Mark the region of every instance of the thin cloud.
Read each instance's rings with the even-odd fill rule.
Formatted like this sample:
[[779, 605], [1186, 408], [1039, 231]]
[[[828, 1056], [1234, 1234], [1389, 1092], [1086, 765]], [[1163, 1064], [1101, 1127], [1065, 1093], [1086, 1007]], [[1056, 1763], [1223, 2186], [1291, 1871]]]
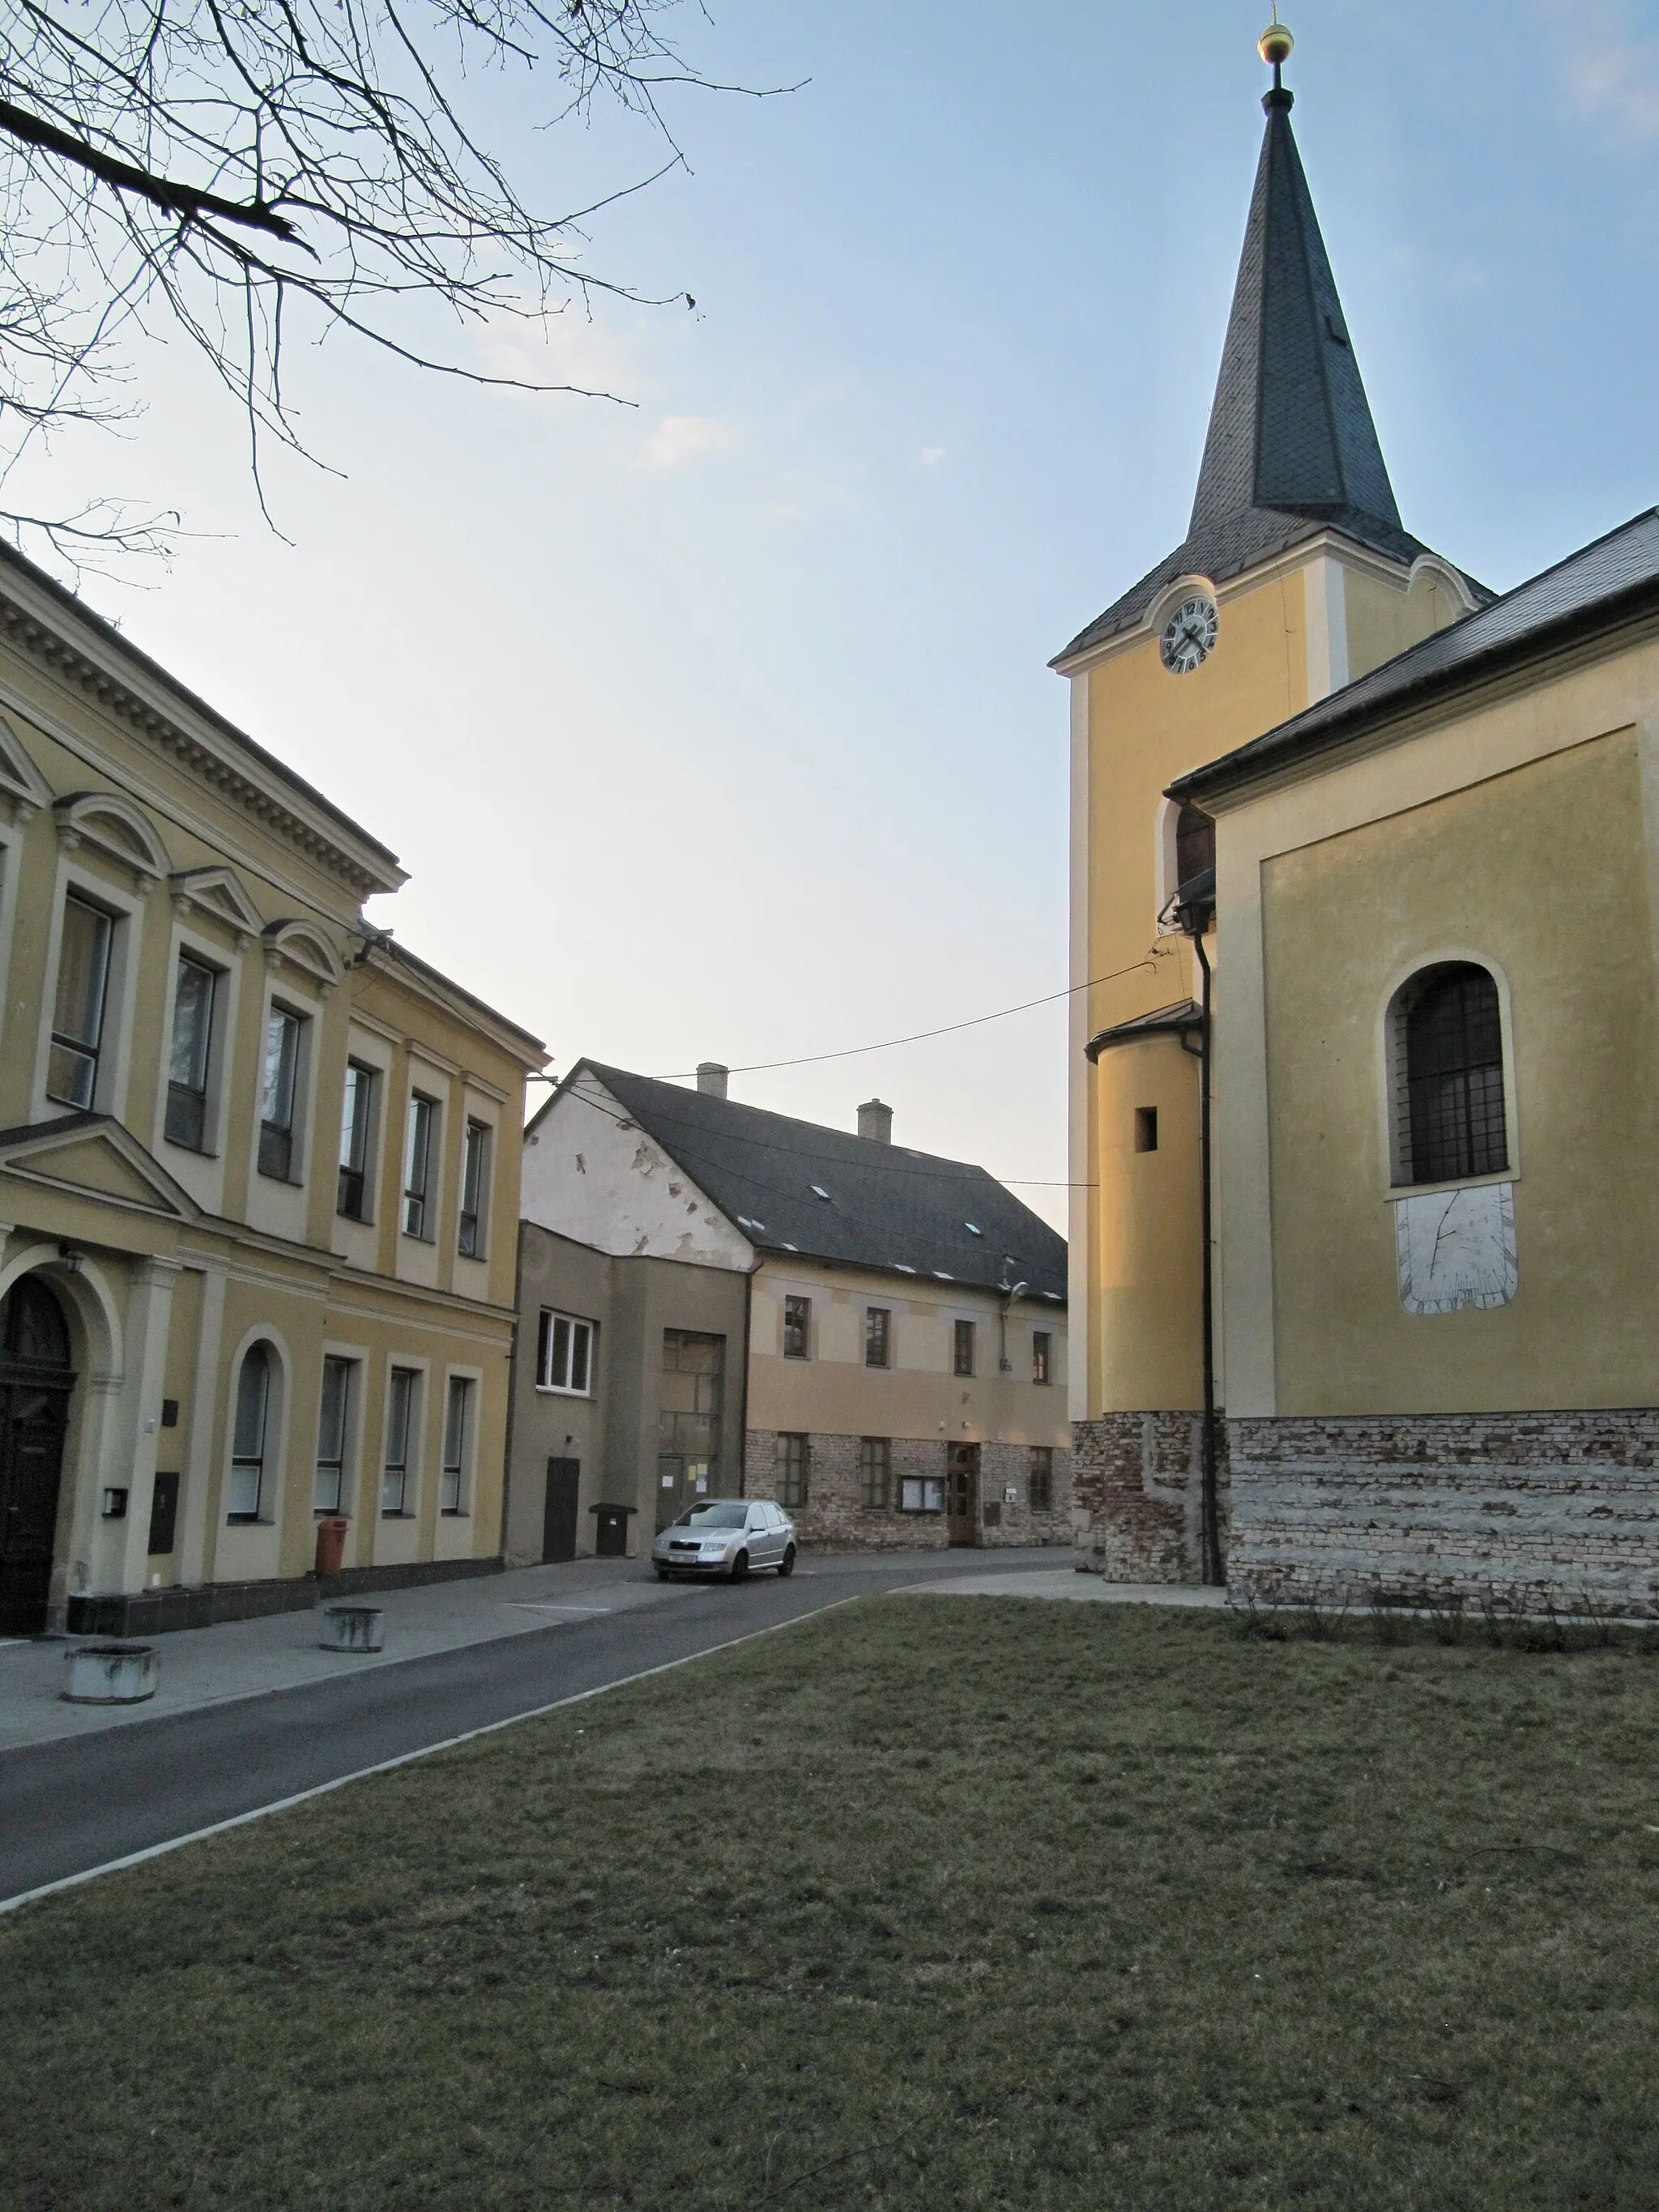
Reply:
[[931, 469], [939, 467], [945, 459], [945, 449], [939, 447], [926, 447], [921, 450], [917, 459], [922, 466]]
[[1659, 139], [1659, 41], [1632, 36], [1628, 13], [1621, 7], [1601, 7], [1574, 13], [1571, 20], [1569, 76], [1577, 104], [1584, 115], [1607, 119], [1623, 143], [1644, 143]]
[[710, 454], [732, 449], [737, 443], [736, 434], [729, 425], [713, 416], [673, 416], [665, 417], [653, 431], [646, 449], [647, 465], [659, 471], [680, 469]]

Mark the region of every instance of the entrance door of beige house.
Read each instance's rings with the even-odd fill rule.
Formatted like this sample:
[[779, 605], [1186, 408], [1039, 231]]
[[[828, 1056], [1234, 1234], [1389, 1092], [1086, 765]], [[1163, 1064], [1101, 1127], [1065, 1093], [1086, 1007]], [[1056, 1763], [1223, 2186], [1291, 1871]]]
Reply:
[[952, 1547], [975, 1547], [979, 1541], [980, 1445], [954, 1443], [947, 1448], [946, 1498], [948, 1541]]
[[73, 1376], [68, 1326], [56, 1298], [46, 1285], [25, 1276], [0, 1303], [0, 1637], [33, 1636], [46, 1628], [67, 1416]]

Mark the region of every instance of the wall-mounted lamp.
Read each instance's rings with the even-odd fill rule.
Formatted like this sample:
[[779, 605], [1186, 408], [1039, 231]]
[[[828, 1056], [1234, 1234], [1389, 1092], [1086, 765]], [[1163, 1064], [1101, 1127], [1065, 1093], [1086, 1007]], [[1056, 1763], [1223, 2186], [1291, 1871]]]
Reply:
[[84, 1258], [81, 1252], [68, 1243], [61, 1243], [58, 1248], [58, 1256], [70, 1274], [78, 1274], [82, 1270]]

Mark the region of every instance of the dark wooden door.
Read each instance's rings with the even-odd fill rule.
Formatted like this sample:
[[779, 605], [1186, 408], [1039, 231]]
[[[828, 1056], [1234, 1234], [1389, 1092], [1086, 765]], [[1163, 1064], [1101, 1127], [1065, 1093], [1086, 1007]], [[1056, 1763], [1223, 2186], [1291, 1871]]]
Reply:
[[562, 1563], [575, 1559], [580, 1464], [576, 1459], [550, 1458], [547, 1463], [543, 1563]]
[[0, 1304], [0, 1635], [33, 1635], [46, 1628], [72, 1375], [69, 1330], [61, 1308], [46, 1284], [25, 1276]]
[[977, 1546], [979, 1540], [980, 1446], [976, 1444], [951, 1444], [947, 1452], [946, 1502], [949, 1544], [954, 1547]]

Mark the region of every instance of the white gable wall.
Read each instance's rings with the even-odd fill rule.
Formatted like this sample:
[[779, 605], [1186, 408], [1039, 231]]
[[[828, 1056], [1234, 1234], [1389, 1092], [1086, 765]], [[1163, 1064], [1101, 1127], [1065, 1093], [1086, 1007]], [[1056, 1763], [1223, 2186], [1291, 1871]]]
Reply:
[[624, 1109], [591, 1073], [583, 1073], [579, 1086], [556, 1098], [525, 1142], [520, 1211], [525, 1219], [616, 1256], [644, 1255], [746, 1273], [753, 1267], [755, 1248], [656, 1142], [629, 1119]]

